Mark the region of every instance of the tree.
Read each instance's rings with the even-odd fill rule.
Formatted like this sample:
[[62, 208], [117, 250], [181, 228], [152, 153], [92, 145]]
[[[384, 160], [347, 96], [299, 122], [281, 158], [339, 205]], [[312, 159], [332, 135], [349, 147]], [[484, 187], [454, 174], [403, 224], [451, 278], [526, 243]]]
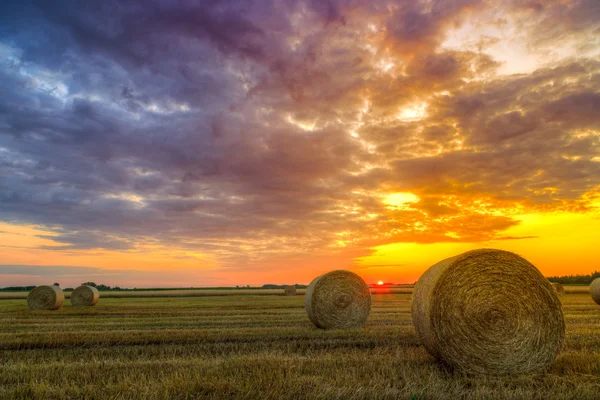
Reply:
[[55, 283], [52, 285], [56, 286], [60, 286], [60, 284], [59, 283]]
[[84, 282], [86, 283], [82, 283], [81, 286], [88, 286], [97, 287], [96, 283], [92, 282]]
[[548, 277], [549, 281], [568, 285], [571, 284], [575, 284], [588, 285], [595, 279], [600, 278], [600, 272], [595, 270], [592, 274], [586, 275], [578, 275], [556, 276]]

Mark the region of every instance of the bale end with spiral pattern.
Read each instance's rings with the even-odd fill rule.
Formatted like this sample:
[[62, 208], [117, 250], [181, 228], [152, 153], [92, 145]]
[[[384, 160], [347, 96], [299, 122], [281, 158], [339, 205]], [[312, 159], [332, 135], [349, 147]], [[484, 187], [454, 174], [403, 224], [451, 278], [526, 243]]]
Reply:
[[357, 275], [349, 271], [337, 270], [322, 275], [314, 279], [306, 290], [305, 307], [310, 320], [319, 328], [326, 329], [335, 329], [354, 328], [363, 326], [366, 322], [370, 313], [371, 303], [370, 291], [364, 280]]
[[56, 310], [62, 307], [64, 300], [64, 294], [61, 288], [57, 286], [44, 285], [34, 288], [28, 295], [27, 300], [28, 308], [31, 310]]
[[549, 281], [528, 261], [511, 252], [489, 249], [482, 249], [468, 252], [439, 262], [426, 271], [420, 278], [415, 286], [412, 299], [412, 317], [418, 336], [428, 352], [440, 360], [465, 373], [496, 375], [529, 373], [547, 368], [555, 359], [562, 347], [565, 337], [565, 324], [561, 304]]
[[287, 296], [292, 296], [296, 295], [296, 287], [292, 285], [288, 285], [290, 286], [286, 286], [286, 287], [284, 290], [284, 294]]
[[99, 291], [95, 287], [84, 285], [82, 285], [73, 290], [71, 294], [70, 299], [72, 306], [77, 307], [82, 307], [95, 306], [98, 301], [100, 296]]

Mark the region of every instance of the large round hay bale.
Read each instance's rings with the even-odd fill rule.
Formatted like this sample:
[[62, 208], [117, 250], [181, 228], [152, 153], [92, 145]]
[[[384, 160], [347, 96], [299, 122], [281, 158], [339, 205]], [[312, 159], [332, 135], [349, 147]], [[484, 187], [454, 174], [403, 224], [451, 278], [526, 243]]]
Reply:
[[592, 298], [596, 303], [600, 305], [600, 278], [596, 278], [590, 285], [590, 293]]
[[310, 320], [319, 328], [328, 329], [356, 328], [365, 324], [369, 315], [371, 306], [370, 289], [361, 277], [351, 272], [342, 270], [336, 270], [320, 276], [314, 279], [306, 290], [305, 299], [305, 307]]
[[562, 284], [558, 283], [551, 283], [552, 286], [558, 296], [562, 296], [561, 297], [565, 295], [565, 290]]
[[442, 261], [429, 268], [420, 278], [415, 286], [412, 298], [412, 317], [418, 336], [428, 352], [443, 362], [465, 373], [498, 375], [509, 374], [520, 374], [545, 369], [557, 357], [565, 338], [565, 324], [561, 304], [549, 281], [528, 261], [511, 252], [489, 249], [482, 249], [468, 252]]
[[288, 286], [287, 285], [284, 291], [284, 294], [287, 296], [295, 296], [296, 294], [296, 287], [291, 285]]
[[70, 297], [71, 302], [72, 306], [77, 307], [81, 307], [92, 306], [96, 305], [98, 301], [100, 296], [99, 291], [95, 287], [84, 285], [82, 285], [73, 290]]
[[61, 288], [57, 286], [44, 285], [34, 288], [28, 295], [27, 300], [28, 308], [31, 310], [56, 310], [62, 307], [64, 300], [64, 294]]

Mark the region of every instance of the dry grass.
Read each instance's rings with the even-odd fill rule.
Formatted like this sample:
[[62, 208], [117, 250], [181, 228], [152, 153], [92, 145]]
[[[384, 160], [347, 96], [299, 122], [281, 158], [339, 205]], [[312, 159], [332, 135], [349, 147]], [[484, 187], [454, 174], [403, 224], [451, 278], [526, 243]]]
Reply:
[[98, 303], [100, 296], [99, 291], [94, 287], [83, 285], [73, 290], [70, 296], [71, 304], [75, 307], [85, 307], [94, 306]]
[[564, 296], [565, 294], [565, 290], [563, 285], [559, 283], [551, 283], [552, 286], [558, 296]]
[[424, 346], [433, 356], [466, 373], [489, 374], [522, 374], [544, 369], [554, 361], [564, 342], [565, 326], [561, 304], [552, 286], [533, 265], [518, 255], [505, 251], [489, 249], [473, 250], [442, 261], [426, 271], [420, 278], [413, 293], [412, 315], [416, 330]]
[[589, 292], [592, 298], [595, 302], [595, 303], [600, 305], [600, 278], [596, 278], [591, 284], [589, 290]]
[[290, 286], [286, 286], [286, 287], [284, 290], [284, 295], [288, 296], [292, 296], [297, 294], [297, 290], [295, 286], [288, 285]]
[[[226, 296], [268, 295], [281, 295], [281, 289], [206, 289], [174, 289], [172, 290], [159, 290], [129, 291], [125, 290], [119, 291], [101, 291], [100, 295], [102, 299], [109, 298], [149, 298], [172, 297], [203, 297]], [[0, 292], [0, 299], [22, 299], [27, 298], [27, 292]], [[305, 294], [305, 289], [297, 289], [297, 294]], [[65, 298], [70, 299], [71, 292], [65, 292]]]
[[324, 329], [332, 329], [355, 328], [363, 326], [366, 322], [371, 309], [371, 294], [367, 285], [361, 277], [349, 271], [338, 270], [329, 272], [314, 279], [306, 290], [305, 301], [305, 306], [309, 319], [318, 327]]
[[372, 295], [372, 311], [365, 328], [346, 330], [321, 330], [314, 327], [305, 314], [303, 296], [231, 296], [225, 297], [104, 299], [94, 308], [72, 308], [69, 304], [55, 312], [29, 312], [25, 300], [0, 300], [0, 358], [2, 365], [0, 376], [0, 399], [55, 399], [76, 398], [113, 399], [282, 399], [451, 399], [597, 399], [600, 391], [600, 310], [587, 293], [562, 297], [567, 325], [567, 344], [547, 373], [498, 378], [465, 376], [439, 365], [419, 343], [410, 317], [410, 294]]
[[[101, 298], [136, 298], [159, 297], [192, 297], [219, 296], [274, 295], [281, 295], [281, 289], [190, 289], [175, 289], [171, 290], [141, 291], [101, 291]], [[413, 289], [407, 287], [393, 288], [370, 288], [371, 294], [411, 294]], [[28, 292], [0, 292], [0, 299], [26, 299]], [[583, 291], [578, 288], [582, 287], [574, 287], [577, 293], [589, 293], [589, 289], [586, 285]], [[304, 289], [297, 289], [297, 295], [304, 295], [306, 290]], [[69, 299], [71, 292], [64, 292], [66, 299]]]
[[27, 302], [29, 310], [57, 310], [61, 308], [64, 302], [65, 297], [61, 288], [57, 286], [42, 285], [36, 287], [27, 294]]

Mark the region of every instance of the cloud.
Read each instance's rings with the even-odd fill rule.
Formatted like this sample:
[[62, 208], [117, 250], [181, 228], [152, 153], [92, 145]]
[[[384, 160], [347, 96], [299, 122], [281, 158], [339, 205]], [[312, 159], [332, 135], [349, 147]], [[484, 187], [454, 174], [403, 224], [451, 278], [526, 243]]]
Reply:
[[[3, 83], [0, 110], [0, 219], [11, 223], [43, 225], [54, 233], [46, 249], [69, 252], [96, 249], [135, 251], [149, 243], [213, 255], [225, 267], [272, 265], [281, 258], [331, 257], [346, 262], [378, 245], [397, 242], [474, 242], [507, 238], [502, 232], [518, 223], [514, 211], [587, 210], [587, 195], [600, 186], [598, 94], [600, 61], [597, 56], [564, 56], [527, 74], [499, 75], [500, 62], [484, 47], [502, 39], [483, 41], [480, 49], [443, 47], [451, 31], [498, 12], [516, 24], [530, 14], [532, 25], [521, 30], [534, 51], [559, 37], [584, 45], [594, 26], [592, 1], [494, 5], [490, 2], [464, 0], [403, 3], [345, 1], [209, 2], [200, 7], [191, 2], [56, 2], [51, 8], [43, 2], [3, 3], [0, 15], [0, 79]], [[391, 192], [411, 192], [420, 200], [403, 208], [392, 209], [382, 200]]]

